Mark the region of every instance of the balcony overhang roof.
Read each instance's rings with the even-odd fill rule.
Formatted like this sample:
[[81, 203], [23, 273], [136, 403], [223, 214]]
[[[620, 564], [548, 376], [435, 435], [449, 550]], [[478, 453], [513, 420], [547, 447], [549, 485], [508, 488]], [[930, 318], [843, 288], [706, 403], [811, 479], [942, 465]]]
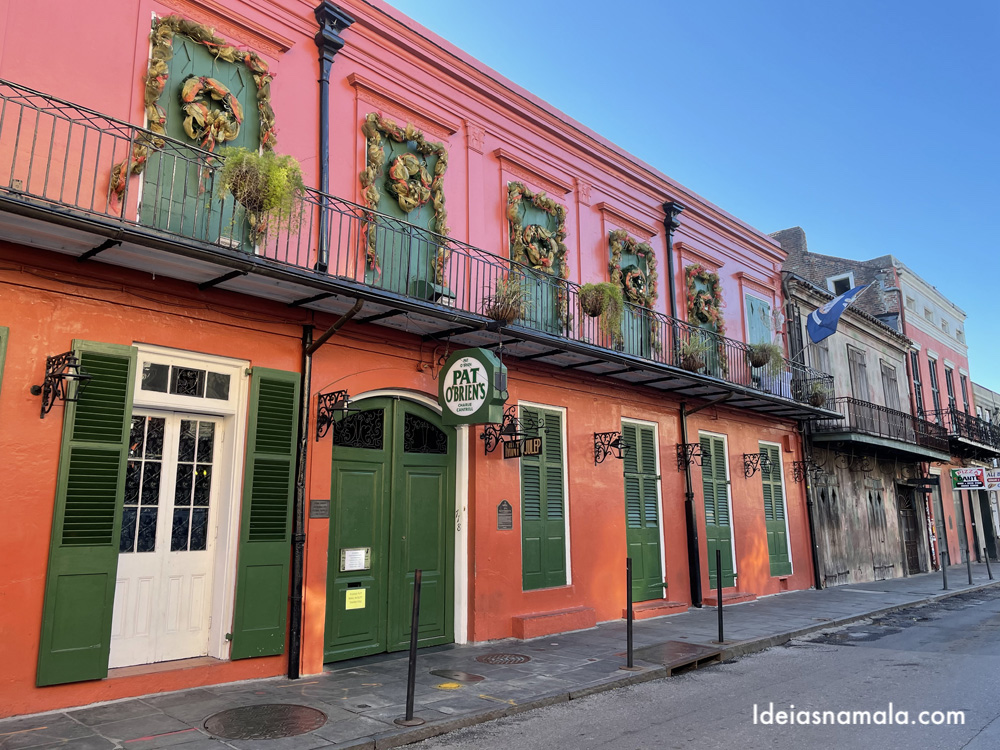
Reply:
[[874, 456], [890, 456], [909, 461], [933, 461], [946, 462], [950, 461], [950, 453], [917, 444], [885, 437], [870, 435], [860, 432], [846, 430], [839, 432], [835, 431], [815, 433], [811, 435], [812, 442], [827, 444], [836, 443], [845, 445]]
[[378, 325], [449, 342], [454, 348], [503, 346], [504, 356], [536, 361], [562, 369], [646, 387], [682, 399], [714, 399], [728, 395], [725, 405], [783, 419], [839, 419], [840, 413], [618, 351], [514, 325], [498, 329], [485, 317], [344, 279], [146, 227], [138, 226], [9, 192], [0, 192], [0, 236], [11, 242], [63, 253], [84, 261], [92, 258], [101, 262], [190, 282], [202, 289], [216, 288], [336, 315], [344, 313], [359, 299], [366, 303], [356, 322]]

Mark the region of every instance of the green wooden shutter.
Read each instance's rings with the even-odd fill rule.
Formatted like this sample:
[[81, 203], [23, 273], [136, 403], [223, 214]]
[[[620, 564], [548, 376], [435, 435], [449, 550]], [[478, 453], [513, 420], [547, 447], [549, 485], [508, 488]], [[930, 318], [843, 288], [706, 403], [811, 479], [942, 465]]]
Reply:
[[763, 487], [765, 520], [771, 576], [791, 575], [791, 563], [788, 551], [788, 537], [785, 518], [785, 503], [779, 449], [775, 446], [759, 444], [759, 452], [767, 454], [770, 464], [768, 470], [761, 466], [761, 474]]
[[716, 550], [721, 550], [722, 568], [722, 581], [724, 588], [735, 585], [731, 524], [728, 494], [725, 445], [723, 439], [702, 435], [700, 439], [703, 456], [702, 467], [703, 487], [706, 521], [706, 538], [711, 588], [716, 586]]
[[625, 457], [626, 534], [628, 554], [632, 559], [633, 579], [633, 600], [637, 602], [663, 598], [663, 579], [661, 559], [657, 462], [653, 428], [622, 422], [623, 440], [632, 447]]
[[563, 453], [560, 413], [522, 407], [521, 418], [529, 423], [544, 422], [544, 430], [526, 429], [528, 437], [542, 437], [542, 454], [536, 457], [526, 456], [521, 458], [522, 500], [522, 575], [523, 589], [528, 590], [566, 585], [565, 544], [565, 492], [563, 477]]
[[745, 306], [747, 318], [747, 344], [772, 343], [771, 322], [771, 312], [770, 305], [765, 301], [748, 294], [745, 298]]
[[41, 637], [36, 683], [40, 686], [103, 678], [107, 676], [123, 497], [137, 352], [133, 347], [77, 341], [72, 345], [81, 361], [81, 368], [93, 377], [76, 402], [66, 403], [42, 618]]
[[2, 389], [4, 366], [7, 344], [9, 336], [9, 327], [0, 326], [0, 389]]
[[291, 529], [295, 468], [295, 453], [299, 408], [300, 374], [254, 367], [252, 374], [242, 506], [242, 513], [231, 659], [281, 654], [284, 650], [288, 601]]

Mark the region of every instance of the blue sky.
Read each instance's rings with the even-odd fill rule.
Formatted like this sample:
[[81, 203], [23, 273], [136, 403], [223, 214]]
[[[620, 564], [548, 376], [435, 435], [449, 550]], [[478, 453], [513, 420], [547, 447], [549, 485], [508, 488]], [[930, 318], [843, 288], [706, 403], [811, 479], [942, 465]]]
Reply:
[[1000, 340], [993, 308], [1000, 284], [1000, 0], [957, 0], [946, 4], [921, 0], [654, 0], [600, 4], [586, 0], [509, 0], [501, 4], [453, 0], [389, 0], [395, 7], [518, 84], [746, 222], [767, 233], [799, 224], [806, 232], [810, 251], [861, 259], [893, 253], [965, 310], [973, 380], [1000, 392]]

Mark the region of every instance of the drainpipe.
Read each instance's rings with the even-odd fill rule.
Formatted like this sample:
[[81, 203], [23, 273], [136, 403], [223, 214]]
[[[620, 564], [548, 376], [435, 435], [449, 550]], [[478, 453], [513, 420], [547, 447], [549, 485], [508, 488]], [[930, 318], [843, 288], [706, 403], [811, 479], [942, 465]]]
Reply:
[[681, 204], [673, 201], [667, 201], [662, 205], [665, 212], [664, 225], [666, 232], [667, 254], [667, 267], [669, 302], [669, 311], [672, 318], [677, 319], [677, 310], [674, 273], [673, 234], [680, 224], [677, 218], [684, 208]]
[[354, 23], [354, 19], [328, 0], [323, 0], [314, 12], [319, 25], [319, 30], [313, 39], [318, 47], [321, 75], [319, 81], [319, 180], [320, 202], [319, 235], [315, 270], [326, 273], [329, 263], [329, 211], [327, 207], [327, 196], [329, 192], [329, 114], [330, 110], [329, 91], [330, 73], [334, 57], [344, 45], [345, 41], [339, 34]]
[[[818, 543], [815, 530], [815, 505], [814, 501], [815, 491], [810, 480], [810, 473], [807, 469], [802, 472], [806, 490], [807, 520], [811, 550], [811, 555], [814, 574], [814, 585], [816, 590], [823, 590], [823, 582], [819, 562]], [[790, 274], [783, 272], [781, 284], [786, 308], [785, 317], [788, 322], [794, 321], [798, 327], [797, 336], [799, 347], [797, 359], [801, 360], [800, 364], [805, 365], [804, 346], [801, 340], [801, 317], [793, 304], [790, 292]], [[811, 446], [811, 424], [807, 421], [802, 425], [801, 434], [803, 460], [812, 455]], [[787, 337], [790, 350], [792, 343], [790, 330]]]
[[[685, 461], [685, 518], [687, 538], [689, 577], [692, 606], [699, 608], [703, 606], [702, 584], [700, 576], [700, 549], [699, 545], [697, 517], [695, 512], [693, 482], [690, 461]], [[687, 417], [711, 406], [716, 405], [730, 398], [732, 394], [730, 393], [708, 402], [696, 408], [688, 410], [686, 401], [680, 404], [681, 438], [685, 446], [689, 443]]]
[[313, 326], [303, 325], [300, 400], [300, 417], [298, 427], [296, 457], [296, 478], [293, 502], [293, 519], [288, 664], [288, 678], [294, 680], [300, 677], [303, 608], [304, 550], [306, 538], [306, 516], [305, 512], [306, 478], [308, 451], [309, 408], [311, 399], [311, 381], [312, 359], [314, 352], [360, 311], [363, 302], [359, 299], [353, 307], [316, 340], [313, 340]]

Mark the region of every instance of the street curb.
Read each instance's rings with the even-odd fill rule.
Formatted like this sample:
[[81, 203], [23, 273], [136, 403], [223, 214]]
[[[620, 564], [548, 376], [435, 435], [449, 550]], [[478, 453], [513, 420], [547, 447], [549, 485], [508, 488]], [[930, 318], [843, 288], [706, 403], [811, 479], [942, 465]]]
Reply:
[[[639, 672], [629, 673], [625, 676], [575, 690], [545, 694], [524, 703], [424, 725], [413, 729], [398, 731], [394, 730], [334, 746], [340, 750], [385, 750], [418, 742], [465, 728], [536, 709], [580, 699], [593, 695], [670, 676], [669, 671], [662, 665], [652, 665]], [[945, 599], [961, 594], [972, 592], [1000, 585], [999, 580], [927, 596], [917, 600], [823, 622], [815, 625], [762, 638], [743, 641], [722, 650], [722, 658], [727, 660], [766, 650], [811, 633], [843, 626], [855, 622]]]

